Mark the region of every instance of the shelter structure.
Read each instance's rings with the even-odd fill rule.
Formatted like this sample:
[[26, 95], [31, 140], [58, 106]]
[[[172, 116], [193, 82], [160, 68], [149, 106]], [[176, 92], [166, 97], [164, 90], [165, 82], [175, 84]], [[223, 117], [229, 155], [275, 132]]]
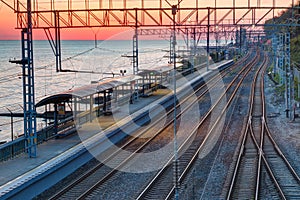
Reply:
[[36, 104], [36, 107], [40, 107], [45, 106], [45, 113], [48, 113], [45, 116], [53, 117], [53, 121], [55, 129], [55, 134], [59, 133], [58, 129], [58, 125], [62, 121], [75, 121], [80, 124], [84, 117], [85, 121], [92, 121], [95, 113], [98, 117], [101, 113], [106, 114], [112, 114], [112, 103], [117, 103], [113, 105], [121, 104], [125, 102], [129, 99], [132, 104], [135, 99], [136, 93], [135, 86], [142, 77], [135, 75], [131, 75], [129, 76], [125, 76], [114, 78], [91, 84], [57, 94], [49, 96], [43, 99]]

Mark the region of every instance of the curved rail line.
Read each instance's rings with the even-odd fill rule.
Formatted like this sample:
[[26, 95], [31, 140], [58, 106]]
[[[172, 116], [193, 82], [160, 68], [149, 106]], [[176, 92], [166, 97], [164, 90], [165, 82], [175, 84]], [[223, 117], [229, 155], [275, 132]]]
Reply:
[[272, 136], [267, 124], [266, 119], [264, 92], [264, 75], [268, 64], [268, 60], [265, 55], [265, 59], [256, 74], [251, 88], [250, 107], [248, 113], [248, 122], [242, 136], [243, 138], [240, 145], [239, 154], [236, 163], [227, 197], [228, 200], [237, 198], [246, 199], [252, 198], [255, 199], [259, 199], [260, 192], [264, 186], [262, 179], [262, 169], [265, 167], [278, 192], [279, 198], [284, 199], [288, 199], [299, 198], [300, 190], [300, 181], [299, 177], [278, 146]]
[[[266, 112], [264, 112], [263, 124], [265, 132], [265, 137], [263, 149], [264, 155], [263, 153], [263, 158], [265, 166], [279, 193], [282, 199], [300, 199], [300, 178], [299, 176], [277, 144], [270, 131], [266, 119]], [[264, 93], [264, 82], [263, 78], [266, 70], [262, 72], [261, 84], [262, 96], [263, 105], [265, 105]]]
[[[189, 138], [180, 146], [178, 150], [179, 152], [186, 148], [187, 148], [179, 160], [180, 164], [178, 167], [179, 175], [179, 182], [182, 182], [190, 170], [195, 161], [197, 160], [199, 152], [203, 149], [205, 144], [209, 139], [213, 131], [217, 126], [219, 122], [230, 105], [242, 83], [247, 74], [251, 71], [252, 67], [257, 63], [255, 61], [249, 63], [244, 69], [240, 71], [238, 75], [234, 78], [216, 103], [198, 125], [192, 132]], [[156, 175], [140, 194], [136, 199], [171, 199], [174, 194], [175, 187], [173, 183], [173, 177], [172, 175], [173, 171], [173, 167], [171, 164], [175, 158], [173, 156], [165, 165]], [[215, 109], [220, 109], [220, 114], [218, 118], [213, 125], [202, 141], [199, 135], [200, 131], [198, 131], [204, 124], [207, 120], [210, 113]], [[225, 97], [229, 89], [233, 89], [231, 96], [225, 107], [217, 108], [217, 104], [219, 103], [221, 99]], [[194, 140], [194, 134], [197, 134]]]
[[[135, 153], [139, 152], [144, 148], [156, 137], [160, 134], [163, 130], [158, 131], [157, 133], [147, 140], [142, 142], [144, 143], [138, 147], [133, 144], [139, 140], [139, 136], [145, 134], [146, 130], [140, 132], [124, 144], [119, 150], [115, 152], [111, 155], [102, 163], [100, 163], [83, 175], [63, 189], [53, 196], [52, 195], [51, 199], [64, 198], [76, 198], [80, 199], [86, 197], [89, 193], [109, 179], [112, 176], [123, 166], [130, 160], [131, 160]], [[222, 77], [223, 77], [230, 73], [245, 60], [249, 59], [250, 55], [248, 54], [245, 58], [239, 61], [232, 67], [228, 70], [222, 72]], [[125, 158], [116, 158], [122, 148], [123, 149], [133, 152], [133, 153]], [[115, 166], [116, 166], [114, 170], [106, 168], [103, 163], [109, 162], [112, 158], [116, 160]], [[215, 76], [210, 80], [212, 86], [216, 85], [221, 79]], [[207, 87], [198, 97], [198, 99], [205, 95], [209, 90]], [[196, 92], [201, 90], [205, 88], [203, 84]], [[171, 115], [174, 110], [170, 110], [166, 115]], [[172, 123], [172, 119], [167, 125], [168, 127]], [[160, 121], [163, 116], [156, 121]], [[155, 126], [155, 122], [151, 125]], [[186, 99], [190, 98], [188, 96]], [[146, 128], [149, 129], [149, 126]], [[177, 114], [180, 115], [180, 113]]]
[[[81, 166], [80, 163], [84, 163], [93, 158], [86, 148], [94, 149], [102, 148], [103, 144], [105, 150], [111, 139], [115, 142], [118, 141], [123, 141], [125, 134], [122, 134], [119, 129], [129, 129], [131, 124], [134, 123], [143, 124], [150, 120], [147, 118], [150, 106], [147, 106], [129, 116], [124, 118], [117, 122], [117, 125], [113, 125], [107, 128], [105, 132], [101, 132], [87, 139], [82, 143], [78, 144], [54, 158], [51, 159], [43, 164], [24, 174], [1, 186], [2, 192], [0, 196], [6, 198], [20, 196], [30, 190], [32, 185], [37, 185], [39, 180], [45, 180], [50, 179], [46, 187], [50, 187], [50, 184], [62, 179], [61, 177], [65, 177], [65, 173], [63, 172], [63, 168], [72, 167], [71, 171], [74, 171], [74, 166], [71, 166], [76, 162], [80, 164], [75, 164]], [[151, 109], [156, 109], [161, 106], [170, 101], [171, 95], [167, 94], [166, 96], [152, 103]], [[196, 87], [195, 85], [200, 83], [204, 84], [204, 78], [195, 76], [189, 83], [192, 87]], [[219, 63], [220, 69], [224, 69], [230, 65], [231, 65], [232, 61], [228, 61], [220, 65]], [[207, 73], [205, 78], [210, 79], [217, 70], [215, 70], [211, 73]], [[39, 189], [36, 193], [40, 194], [44, 188]], [[129, 130], [132, 132], [137, 131], [132, 128]], [[188, 94], [183, 89], [182, 94]], [[182, 86], [181, 85], [179, 90], [183, 88], [186, 84]], [[174, 106], [171, 102], [168, 104]]]
[[[261, 93], [257, 91], [255, 94], [256, 81], [263, 65], [265, 64], [266, 59], [264, 59], [263, 63], [257, 71], [255, 75], [254, 79], [252, 83], [251, 92], [250, 105], [248, 113], [248, 121], [245, 129], [244, 130], [243, 137], [238, 157], [233, 176], [233, 180], [230, 186], [229, 190], [229, 194], [227, 199], [234, 198], [244, 198], [246, 199], [257, 195], [257, 190], [256, 186], [260, 176], [257, 176], [258, 164], [261, 160], [257, 156], [259, 153], [251, 139], [251, 132], [253, 135], [253, 131], [260, 133], [262, 128], [260, 120], [263, 115], [262, 110], [261, 103], [259, 102]], [[257, 106], [253, 106], [255, 101]], [[237, 176], [238, 173], [241, 176]]]

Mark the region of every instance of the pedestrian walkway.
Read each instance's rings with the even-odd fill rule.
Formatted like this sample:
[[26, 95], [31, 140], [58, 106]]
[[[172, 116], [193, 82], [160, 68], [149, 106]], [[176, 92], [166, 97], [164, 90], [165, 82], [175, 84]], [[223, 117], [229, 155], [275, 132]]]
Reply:
[[[142, 113], [145, 112], [165, 98], [169, 95], [172, 95], [172, 83], [168, 82], [165, 89], [160, 89], [154, 92], [151, 96], [144, 98], [140, 98], [133, 103], [135, 104], [126, 104], [122, 106], [111, 116], [101, 116], [96, 118], [91, 122], [86, 123], [79, 127], [78, 134], [71, 135], [61, 139], [53, 139], [39, 145], [37, 149], [38, 154], [36, 158], [28, 158], [27, 154], [22, 154], [11, 160], [0, 163], [0, 196], [7, 190], [11, 190], [15, 187], [17, 187], [35, 176], [37, 176], [67, 157], [68, 154], [73, 155], [84, 149], [87, 144], [92, 143], [92, 138], [98, 140], [105, 137], [105, 134], [112, 131], [133, 119]], [[193, 80], [211, 73], [204, 68], [195, 73], [188, 75], [177, 81], [177, 87], [178, 91], [184, 88], [186, 84], [190, 84], [188, 80]], [[127, 116], [122, 119], [117, 119], [114, 114], [118, 116]], [[219, 66], [224, 65], [223, 61]]]

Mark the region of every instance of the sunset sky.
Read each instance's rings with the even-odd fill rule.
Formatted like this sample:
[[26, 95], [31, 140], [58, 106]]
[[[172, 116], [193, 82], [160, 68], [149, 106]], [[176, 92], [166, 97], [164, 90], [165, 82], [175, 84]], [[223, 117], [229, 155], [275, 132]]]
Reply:
[[[20, 40], [20, 30], [15, 30], [16, 24], [16, 14], [2, 2], [0, 2], [0, 40]], [[111, 29], [105, 28], [92, 28], [87, 28], [85, 29], [67, 29], [63, 30], [61, 34], [63, 39], [67, 39], [71, 40], [82, 39], [84, 40], [89, 39], [94, 39], [94, 34], [98, 31], [97, 39], [106, 39], [117, 34], [125, 29], [115, 28]], [[257, 2], [260, 2], [261, 6], [272, 6], [272, 0], [253, 0], [249, 3], [253, 6], [257, 5]], [[199, 5], [202, 7], [214, 7], [215, 1], [213, 0], [198, 0]], [[44, 31], [40, 30], [34, 30], [34, 39], [46, 39]], [[232, 6], [232, 0], [216, 0], [217, 6]], [[195, 4], [195, 0], [183, 0], [181, 7], [191, 7]], [[139, 8], [140, 0], [127, 0], [127, 7], [135, 6]], [[282, 6], [288, 6], [293, 1], [291, 0], [286, 1], [282, 0], [277, 0], [275, 5]], [[248, 6], [248, 1], [242, 0], [236, 0], [236, 6]], [[157, 0], [144, 0], [146, 6], [150, 7], [157, 2], [160, 2]], [[122, 0], [113, 0], [113, 4], [114, 8], [118, 7], [122, 7]], [[103, 7], [108, 7], [108, 0], [103, 0]], [[39, 0], [39, 2], [45, 2], [44, 3], [50, 1], [44, 0]], [[169, 0], [171, 4], [174, 4], [176, 1]], [[12, 2], [12, 0], [4, 0], [8, 3]], [[95, 2], [95, 0], [90, 0], [90, 2]], [[165, 2], [164, 4], [166, 7], [167, 5]], [[64, 2], [63, 0], [58, 2]], [[84, 2], [83, 0], [78, 2]], [[57, 5], [58, 8], [61, 5]], [[76, 6], [75, 3], [72, 5]]]

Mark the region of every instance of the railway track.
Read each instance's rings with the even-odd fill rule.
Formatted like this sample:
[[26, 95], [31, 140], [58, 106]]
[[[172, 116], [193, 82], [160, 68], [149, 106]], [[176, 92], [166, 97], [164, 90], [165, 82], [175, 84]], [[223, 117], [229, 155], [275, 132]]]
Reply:
[[262, 198], [263, 192], [266, 186], [270, 188], [270, 184], [266, 185], [266, 180], [273, 182], [272, 188], [277, 190], [271, 192], [267, 198], [276, 199], [300, 199], [300, 181], [299, 177], [281, 151], [270, 133], [266, 120], [264, 93], [264, 74], [268, 65], [268, 59], [265, 58], [256, 74], [252, 85], [250, 101], [250, 106], [248, 114], [248, 119], [249, 119], [242, 137], [243, 137], [240, 148], [227, 197], [227, 199], [258, 199]]
[[[266, 122], [265, 124], [266, 136], [264, 142], [264, 167], [268, 173], [279, 195], [279, 199], [300, 199], [300, 180], [299, 176], [294, 169], [288, 160], [282, 152], [279, 147], [276, 143], [271, 134], [268, 128]], [[262, 183], [260, 187], [265, 187]], [[270, 196], [275, 199], [277, 197]]]
[[[259, 83], [258, 79], [259, 77], [259, 73], [262, 69], [266, 62], [266, 58], [265, 58], [259, 69], [256, 73], [252, 84], [250, 104], [248, 122], [244, 131], [242, 143], [237, 163], [238, 163], [235, 168], [234, 178], [236, 179], [236, 184], [231, 184], [230, 189], [230, 193], [232, 193], [232, 197], [229, 198], [239, 198], [246, 199], [257, 195], [257, 187], [259, 179], [258, 166], [260, 166], [261, 159], [259, 155], [259, 151], [256, 147], [255, 141], [253, 143], [252, 136], [256, 139], [260, 139], [260, 135], [262, 128], [261, 120], [263, 113], [261, 98], [261, 90], [258, 89], [260, 85], [254, 83]], [[258, 144], [259, 146], [262, 144]], [[237, 176], [235, 175], [240, 174]]]
[[[127, 150], [127, 152], [132, 152], [132, 154], [120, 155], [118, 150], [107, 157], [107, 159], [102, 163], [100, 163], [83, 175], [53, 196], [52, 195], [51, 199], [64, 199], [75, 198], [82, 199], [87, 197], [108, 180], [117, 173], [119, 173], [119, 169], [121, 168], [133, 158], [135, 154], [141, 151], [149, 145], [163, 130], [158, 131], [154, 136], [151, 132], [152, 137], [138, 137], [141, 135], [145, 135], [147, 131], [143, 130], [133, 137], [123, 145], [120, 149]], [[209, 88], [206, 88], [204, 85], [197, 89], [199, 92], [198, 98], [200, 98], [208, 92]], [[218, 78], [215, 77], [210, 80], [210, 84], [212, 87], [220, 81], [220, 77]], [[109, 168], [104, 164], [107, 162], [114, 162], [114, 169]], [[232, 69], [222, 73], [222, 77], [226, 76], [227, 74], [232, 72], [237, 67], [232, 67]], [[170, 110], [167, 115], [172, 117], [172, 110]], [[169, 119], [168, 124], [169, 126], [172, 122], [172, 119]], [[235, 66], [239, 66], [241, 63], [241, 61], [235, 65]], [[245, 59], [249, 59], [249, 54]], [[156, 121], [160, 121], [163, 116]], [[152, 128], [148, 126], [147, 129]], [[153, 122], [153, 127], [155, 124]]]
[[[257, 64], [256, 62], [252, 62], [246, 66], [231, 82], [224, 93], [220, 97], [219, 101], [226, 96], [227, 92], [231, 93], [230, 94], [230, 98], [225, 107], [218, 107], [218, 104], [213, 105], [209, 112], [202, 120], [197, 127], [193, 130], [190, 136], [178, 149], [179, 153], [184, 150], [184, 152], [178, 160], [179, 164], [175, 173], [178, 173], [179, 178], [178, 181], [180, 183], [182, 182], [197, 159], [200, 151], [203, 150], [205, 151], [205, 144], [210, 138], [213, 134], [211, 133], [215, 130], [220, 131], [218, 124], [225, 116], [226, 111], [235, 97], [235, 93], [236, 94], [244, 79], [251, 70], [253, 66]], [[136, 199], [172, 199], [175, 193], [175, 189], [173, 177], [173, 172], [174, 170], [171, 164], [174, 160], [174, 157], [171, 157], [165, 165], [155, 176], [145, 188], [139, 195]], [[215, 109], [219, 109], [220, 114], [213, 125], [208, 131], [204, 138], [202, 134], [201, 129], [203, 130], [209, 118], [209, 113]]]

